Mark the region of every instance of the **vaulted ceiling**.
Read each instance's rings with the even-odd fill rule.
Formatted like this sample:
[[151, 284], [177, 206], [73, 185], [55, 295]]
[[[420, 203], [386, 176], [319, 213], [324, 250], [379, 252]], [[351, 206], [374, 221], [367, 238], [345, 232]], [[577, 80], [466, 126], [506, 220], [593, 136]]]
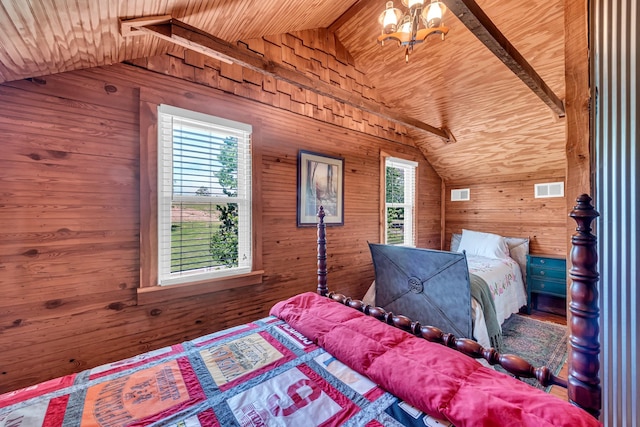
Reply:
[[[449, 129], [457, 141], [448, 143], [430, 133], [414, 131], [411, 136], [437, 171], [447, 182], [462, 183], [482, 179], [492, 181], [565, 173], [565, 119], [546, 104], [463, 23], [468, 16], [447, 11], [444, 22], [451, 29], [444, 42], [436, 35], [416, 47], [407, 64], [404, 59], [404, 49], [390, 43], [382, 47], [375, 41], [380, 32], [378, 16], [384, 8], [384, 0], [168, 0], [0, 0], [0, 82], [9, 81], [116, 63], [166, 52], [172, 46], [152, 36], [124, 37], [120, 34], [119, 20], [166, 14], [231, 43], [263, 36], [319, 28], [329, 28], [349, 52], [386, 104], [406, 116], [435, 127]], [[478, 6], [559, 100], [564, 98], [564, 0], [475, 0]], [[446, 0], [454, 8], [466, 0]]]

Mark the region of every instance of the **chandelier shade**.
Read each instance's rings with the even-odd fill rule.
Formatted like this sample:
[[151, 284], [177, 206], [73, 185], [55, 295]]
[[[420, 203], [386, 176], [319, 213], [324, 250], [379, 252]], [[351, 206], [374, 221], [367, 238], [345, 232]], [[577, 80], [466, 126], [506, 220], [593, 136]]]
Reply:
[[441, 2], [437, 0], [402, 0], [402, 4], [408, 9], [404, 14], [400, 9], [394, 7], [393, 1], [387, 1], [385, 9], [379, 17], [379, 22], [382, 27], [382, 33], [377, 40], [382, 46], [387, 40], [392, 40], [397, 42], [399, 46], [405, 46], [405, 59], [407, 63], [415, 45], [421, 43], [431, 34], [441, 34], [442, 40], [450, 29], [443, 25], [443, 16], [446, 11], [446, 6]]

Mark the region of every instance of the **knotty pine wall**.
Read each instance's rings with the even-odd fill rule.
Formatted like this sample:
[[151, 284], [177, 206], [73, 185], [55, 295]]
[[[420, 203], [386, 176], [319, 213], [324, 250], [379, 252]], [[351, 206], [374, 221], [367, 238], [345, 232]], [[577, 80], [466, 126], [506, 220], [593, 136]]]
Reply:
[[[298, 150], [305, 149], [345, 158], [345, 226], [327, 228], [329, 287], [356, 296], [363, 295], [374, 276], [367, 242], [379, 242], [379, 216], [380, 150], [404, 155], [419, 162], [418, 245], [437, 249], [440, 245], [440, 179], [412, 143], [410, 138], [393, 124], [304, 93], [273, 92], [273, 82], [228, 78], [197, 58], [198, 67], [190, 67], [183, 58], [167, 57], [146, 61], [144, 65], [165, 63], [170, 66], [153, 71], [122, 64], [0, 84], [0, 133], [2, 137], [0, 212], [1, 234], [0, 251], [0, 393], [188, 339], [265, 316], [275, 302], [300, 292], [316, 289], [316, 228], [296, 228], [296, 182]], [[141, 91], [160, 97], [168, 93], [185, 99], [205, 97], [229, 111], [253, 118], [261, 133], [256, 150], [263, 160], [253, 176], [262, 186], [260, 228], [262, 239], [263, 283], [249, 288], [239, 288], [191, 298], [171, 299], [147, 305], [138, 304], [136, 296], [140, 272], [140, 143], [139, 107]], [[327, 42], [322, 52], [304, 50], [309, 54], [337, 58]], [[193, 78], [197, 69], [216, 85], [205, 85]], [[344, 75], [358, 72], [343, 64]], [[245, 94], [258, 94], [255, 101]], [[328, 74], [338, 81], [342, 75]]]
[[[567, 224], [566, 219], [568, 215], [566, 198], [534, 198], [534, 184], [540, 183], [565, 181], [564, 171], [543, 173], [534, 177], [529, 176], [506, 178], [497, 182], [480, 182], [474, 183], [462, 182], [445, 185], [445, 237], [444, 248], [450, 248], [451, 233], [460, 233], [462, 228], [514, 237], [530, 237], [530, 253], [567, 256]], [[461, 189], [470, 188], [470, 201], [451, 201], [451, 189]]]

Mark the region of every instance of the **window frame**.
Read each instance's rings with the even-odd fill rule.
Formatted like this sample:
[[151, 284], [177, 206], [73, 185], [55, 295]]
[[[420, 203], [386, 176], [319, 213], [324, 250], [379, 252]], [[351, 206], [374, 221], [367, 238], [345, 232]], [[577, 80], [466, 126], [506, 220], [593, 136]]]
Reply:
[[[261, 132], [261, 122], [250, 114], [241, 109], [230, 108], [225, 98], [195, 93], [162, 93], [146, 88], [141, 88], [140, 93], [140, 282], [137, 292], [138, 304], [148, 304], [167, 301], [167, 299], [182, 298], [262, 283], [262, 253], [261, 182], [256, 177], [260, 175], [262, 159], [260, 150]], [[166, 286], [159, 285], [158, 268], [158, 107], [162, 103], [180, 108], [251, 125], [253, 129], [251, 140], [251, 212], [252, 230], [251, 241], [252, 261], [251, 272]], [[229, 111], [235, 112], [230, 116]]]
[[[173, 183], [176, 179], [173, 168], [174, 152], [174, 119], [177, 126], [183, 126], [195, 129], [200, 128], [205, 132], [217, 131], [236, 135], [240, 141], [238, 147], [238, 165], [247, 169], [250, 180], [251, 174], [250, 152], [252, 127], [251, 125], [161, 103], [158, 111], [159, 117], [159, 137], [158, 164], [165, 165], [163, 169], [159, 167], [158, 192], [162, 196], [158, 198], [159, 272], [158, 286], [170, 286], [243, 274], [251, 272], [251, 205], [251, 182], [246, 180], [248, 174], [238, 172], [238, 197], [212, 196], [207, 199], [192, 195], [176, 195], [173, 191]], [[240, 229], [238, 235], [239, 251], [248, 256], [249, 264], [240, 262], [237, 267], [219, 270], [208, 270], [202, 269], [171, 273], [171, 236], [167, 229], [171, 227], [171, 206], [177, 202], [185, 202], [195, 204], [219, 204], [236, 203], [238, 207]], [[163, 139], [163, 131], [170, 135]], [[161, 116], [167, 120], [160, 120]], [[163, 237], [169, 241], [162, 241]]]
[[[410, 219], [405, 222], [405, 227], [403, 239], [403, 243], [394, 245], [412, 247], [416, 247], [417, 243], [417, 232], [416, 228], [417, 220], [417, 199], [418, 191], [417, 187], [419, 162], [407, 159], [402, 157], [381, 152], [381, 204], [380, 239], [384, 244], [388, 244], [387, 212], [389, 207], [402, 207], [410, 210]], [[386, 191], [387, 187], [386, 172], [389, 163], [399, 166], [407, 170], [413, 170], [413, 193], [410, 188], [403, 187], [405, 203], [400, 204], [396, 203], [388, 204], [386, 198]], [[406, 203], [408, 194], [411, 196], [411, 203]], [[407, 231], [406, 224], [410, 225]], [[408, 236], [410, 243], [406, 242]]]

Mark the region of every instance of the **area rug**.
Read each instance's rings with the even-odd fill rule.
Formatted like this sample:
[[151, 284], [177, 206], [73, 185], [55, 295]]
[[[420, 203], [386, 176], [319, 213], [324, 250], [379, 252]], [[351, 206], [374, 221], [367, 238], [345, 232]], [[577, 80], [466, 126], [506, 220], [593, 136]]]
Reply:
[[[532, 319], [515, 313], [502, 324], [503, 333], [504, 353], [516, 354], [524, 358], [536, 367], [545, 366], [549, 367], [552, 373], [557, 375], [567, 358], [567, 345], [569, 334], [568, 326]], [[546, 391], [550, 388], [539, 385], [535, 379], [522, 379], [526, 382]]]

